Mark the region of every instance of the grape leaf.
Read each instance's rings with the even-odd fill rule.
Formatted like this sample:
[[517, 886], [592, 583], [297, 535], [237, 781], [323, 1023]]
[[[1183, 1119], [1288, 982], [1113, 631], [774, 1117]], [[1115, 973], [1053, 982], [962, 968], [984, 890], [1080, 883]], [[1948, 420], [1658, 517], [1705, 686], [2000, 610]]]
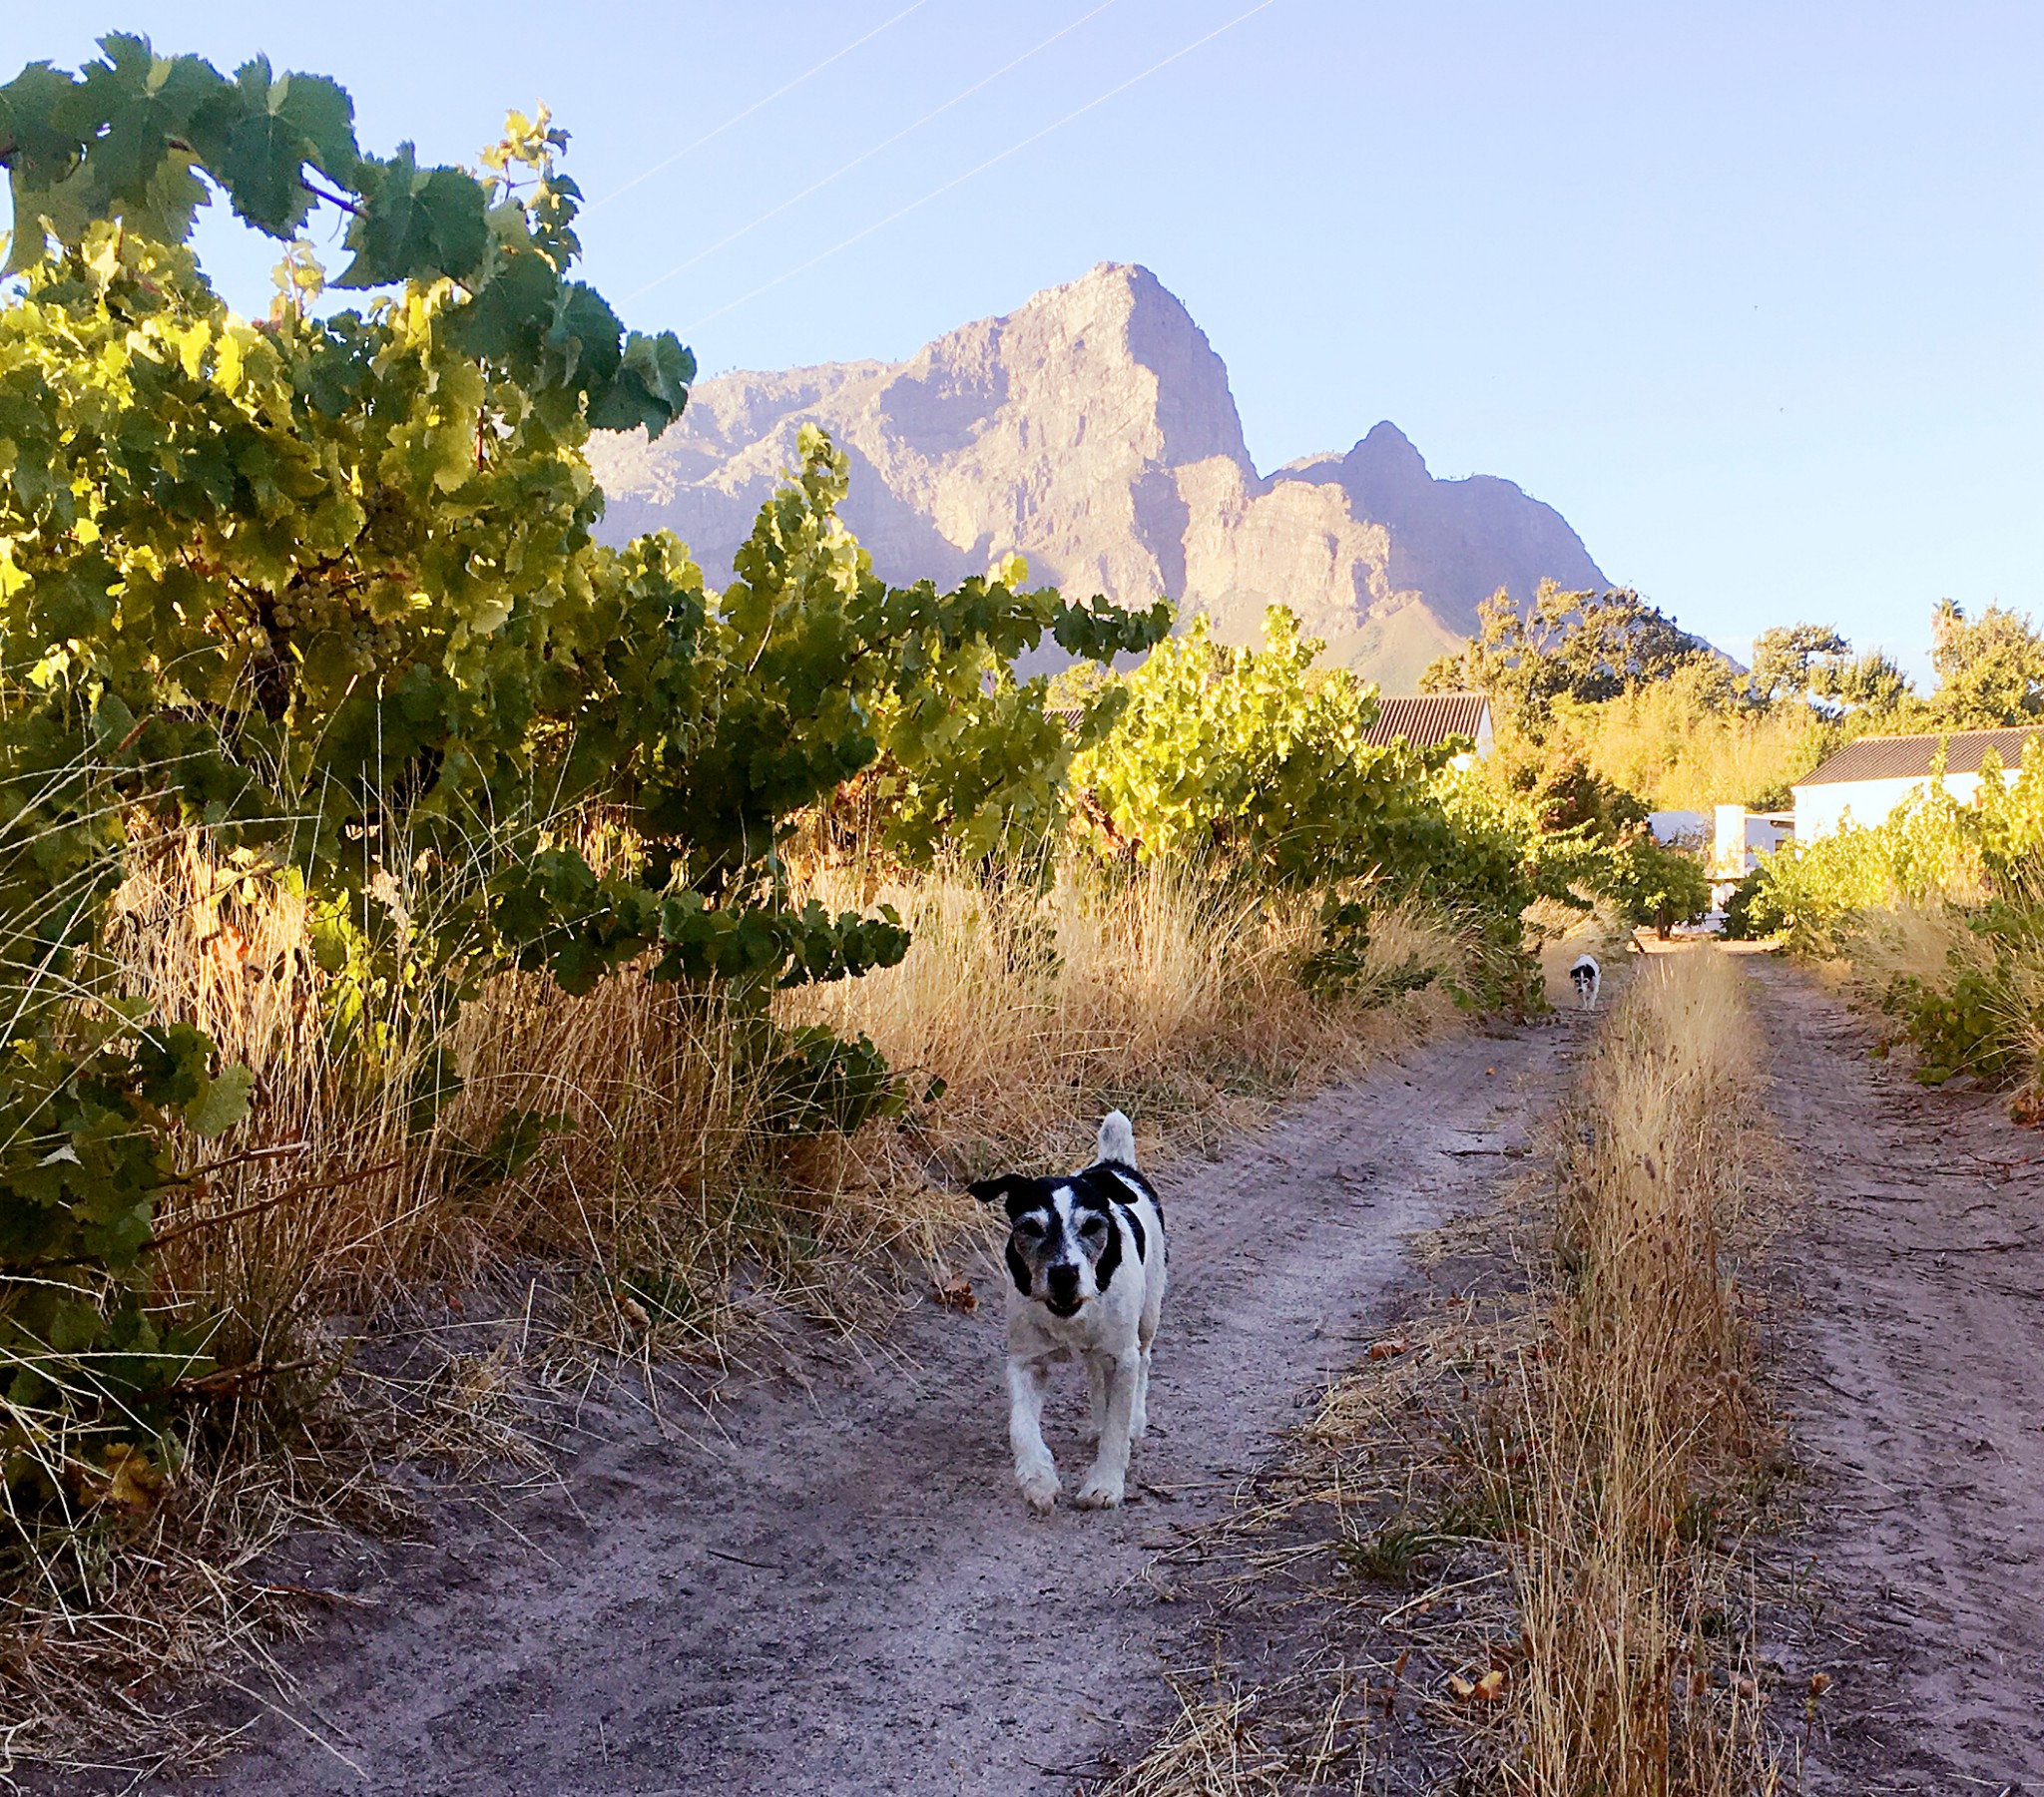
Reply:
[[245, 1120], [250, 1111], [255, 1078], [250, 1068], [238, 1065], [225, 1070], [218, 1076], [201, 1080], [197, 1094], [184, 1108], [183, 1117], [188, 1127], [203, 1137], [217, 1136]]
[[354, 258], [333, 285], [360, 289], [402, 279], [467, 278], [476, 272], [491, 242], [482, 187], [462, 170], [445, 167], [419, 169], [413, 145], [404, 142], [393, 159], [361, 158], [357, 174], [360, 208], [344, 239]]
[[313, 197], [303, 182], [303, 166], [309, 162], [344, 186], [352, 184], [359, 160], [354, 140], [352, 102], [342, 89], [326, 78], [294, 73], [273, 76], [266, 57], [258, 57], [239, 68], [233, 86], [223, 86], [194, 119], [193, 140], [209, 171], [229, 192], [238, 215], [273, 236], [289, 236], [305, 220]]
[[697, 369], [696, 359], [671, 331], [650, 337], [635, 331], [627, 339], [622, 361], [613, 379], [591, 395], [590, 422], [594, 428], [622, 431], [643, 427], [654, 440], [683, 412]]
[[106, 59], [86, 66], [79, 103], [105, 125], [86, 155], [101, 204], [120, 203], [122, 211], [149, 204], [151, 184], [191, 130], [193, 120], [228, 84], [211, 64], [196, 56], [156, 59], [146, 38], [112, 33], [100, 40]]

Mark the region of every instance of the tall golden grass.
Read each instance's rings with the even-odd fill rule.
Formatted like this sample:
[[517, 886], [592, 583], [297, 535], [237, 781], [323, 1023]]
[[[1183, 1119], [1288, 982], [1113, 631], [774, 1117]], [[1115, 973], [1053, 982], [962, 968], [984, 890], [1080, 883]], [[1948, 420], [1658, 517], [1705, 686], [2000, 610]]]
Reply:
[[[948, 876], [863, 888], [912, 923], [916, 942], [900, 967], [791, 995], [787, 1016], [871, 1036], [894, 1064], [940, 1074], [948, 1090], [931, 1129], [952, 1163], [1005, 1155], [1052, 1161], [1086, 1151], [1100, 1108], [1121, 1105], [1145, 1128], [1187, 1147], [1247, 1121], [1262, 1100], [1344, 1072], [1440, 1023], [1453, 1009], [1439, 986], [1387, 1008], [1391, 978], [1411, 959], [1453, 975], [1479, 948], [1439, 914], [1412, 903], [1381, 906], [1372, 920], [1366, 967], [1353, 992], [1330, 1001], [1301, 991], [1299, 966], [1321, 938], [1316, 897], [1253, 891], [1199, 868], [1161, 866], [1140, 879], [1103, 881], [1081, 863], [1065, 863], [1041, 896]], [[819, 875], [817, 893], [835, 905], [858, 895], [842, 871]]]
[[1910, 897], [1896, 894], [1886, 908], [1861, 911], [1841, 933], [1842, 964], [1837, 971], [1858, 1001], [1873, 1007], [1895, 993], [1953, 995], [1964, 983], [1979, 995], [1979, 1058], [1993, 1077], [2011, 1085], [2009, 1112], [2019, 1121], [2044, 1124], [2044, 896], [2031, 885], [2011, 894], [2009, 916], [2022, 918], [2027, 928], [1978, 928], [1983, 894], [1978, 890]]
[[1640, 683], [1614, 698], [1593, 705], [1571, 704], [1558, 707], [1556, 728], [1563, 739], [1576, 745], [1595, 772], [1659, 808], [1710, 809], [1715, 803], [1787, 804], [1788, 785], [1816, 764], [1834, 735], [1818, 714], [1800, 705], [1757, 709], [1717, 703], [1705, 688], [1713, 683], [1713, 672], [1702, 670], [1670, 679]]
[[[1362, 980], [1345, 996], [1315, 1000], [1300, 989], [1299, 965], [1318, 940], [1317, 910], [1308, 899], [1251, 895], [1232, 881], [1184, 868], [1114, 882], [1067, 864], [1046, 888], [946, 874], [880, 882], [855, 869], [816, 867], [802, 889], [834, 906], [891, 901], [914, 929], [914, 944], [899, 967], [777, 996], [778, 1021], [868, 1035], [919, 1092], [941, 1080], [941, 1100], [851, 1137], [788, 1140], [769, 1129], [725, 1000], [626, 971], [579, 998], [536, 976], [500, 973], [464, 1008], [449, 1038], [464, 1087], [423, 1132], [407, 1117], [413, 1075], [428, 1062], [435, 1020], [407, 1014], [401, 992], [342, 1030], [323, 1003], [304, 905], [280, 884], [241, 878], [182, 836], [153, 843], [121, 892], [112, 942], [124, 986], [201, 1028], [259, 1077], [253, 1119], [231, 1141], [238, 1162], [177, 1196], [159, 1219], [158, 1295], [210, 1323], [221, 1362], [261, 1366], [300, 1358], [304, 1331], [325, 1314], [373, 1312], [397, 1291], [429, 1280], [458, 1290], [514, 1262], [581, 1269], [582, 1315], [628, 1346], [652, 1330], [666, 1347], [718, 1351], [738, 1285], [838, 1314], [888, 1258], [931, 1258], [971, 1211], [954, 1189], [999, 1158], [1045, 1164], [1082, 1153], [1101, 1109], [1120, 1104], [1155, 1144], [1189, 1145], [1247, 1121], [1273, 1096], [1340, 1073], [1441, 1023], [1454, 1008], [1439, 988], [1399, 997], [1391, 977], [1413, 957], [1453, 974], [1478, 947], [1437, 916], [1399, 904], [1378, 911]], [[477, 1176], [474, 1148], [511, 1110], [564, 1119], [538, 1155], [508, 1180]]]
[[1755, 1684], [1722, 1656], [1726, 1562], [1715, 1542], [1715, 1497], [1760, 1443], [1766, 1425], [1751, 1377], [1730, 1243], [1743, 1232], [1758, 1159], [1752, 1114], [1762, 1073], [1752, 1053], [1752, 1022], [1732, 960], [1708, 949], [1651, 959], [1612, 1012], [1572, 1106], [1559, 1238], [1564, 1277], [1539, 1356], [1528, 1361], [1523, 1393], [1530, 1463], [1507, 1486], [1518, 1524], [1513, 1555], [1527, 1658], [1517, 1686], [1525, 1746], [1506, 1772], [1513, 1788], [1540, 1797], [1579, 1797], [1594, 1790], [1634, 1797], [1727, 1797], [1776, 1789]]

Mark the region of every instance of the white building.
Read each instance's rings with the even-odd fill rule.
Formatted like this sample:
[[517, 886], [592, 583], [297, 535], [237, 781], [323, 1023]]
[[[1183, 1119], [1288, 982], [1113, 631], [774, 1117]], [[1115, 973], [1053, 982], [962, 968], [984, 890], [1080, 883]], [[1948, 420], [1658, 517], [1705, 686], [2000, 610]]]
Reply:
[[[1372, 746], [1387, 746], [1401, 739], [1416, 748], [1434, 747], [1453, 737], [1465, 737], [1474, 743], [1474, 759], [1488, 758], [1495, 745], [1490, 705], [1487, 695], [1479, 692], [1443, 692], [1379, 698], [1379, 714], [1364, 738]], [[1454, 757], [1453, 766], [1467, 765], [1468, 753]]]
[[1739, 882], [1759, 864], [1760, 857], [1774, 852], [1793, 836], [1794, 816], [1792, 812], [1750, 813], [1743, 805], [1734, 803], [1715, 806], [1713, 842], [1708, 869], [1712, 885], [1714, 907], [1722, 908]]
[[1982, 760], [1991, 749], [2009, 773], [2019, 769], [2027, 742], [2044, 736], [2044, 726], [1859, 738], [1840, 749], [1793, 786], [1793, 834], [1800, 843], [1837, 833], [1845, 824], [1876, 827], [1932, 780], [1941, 747], [1945, 756], [1941, 788], [1961, 803], [1972, 803], [1980, 785]]

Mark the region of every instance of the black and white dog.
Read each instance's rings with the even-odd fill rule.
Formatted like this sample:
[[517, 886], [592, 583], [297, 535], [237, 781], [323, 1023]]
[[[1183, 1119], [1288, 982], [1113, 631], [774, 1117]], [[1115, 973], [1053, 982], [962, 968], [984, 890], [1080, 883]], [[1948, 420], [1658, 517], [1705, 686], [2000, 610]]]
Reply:
[[1010, 1227], [1005, 1256], [1011, 1283], [1007, 1314], [1010, 1435], [1018, 1482], [1032, 1510], [1049, 1513], [1061, 1489], [1057, 1469], [1042, 1434], [1041, 1417], [1050, 1368], [1060, 1360], [1079, 1358], [1087, 1368], [1098, 1447], [1095, 1461], [1076, 1497], [1081, 1508], [1114, 1508], [1122, 1503], [1132, 1444], [1145, 1436], [1152, 1352], [1167, 1284], [1167, 1251], [1160, 1201], [1148, 1180], [1136, 1169], [1133, 1128], [1119, 1110], [1099, 1125], [1096, 1164], [1064, 1177], [1038, 1178], [1009, 1174], [973, 1183], [969, 1188], [980, 1201], [1003, 1203]]
[[1576, 992], [1580, 1009], [1596, 1010], [1601, 982], [1601, 966], [1594, 957], [1586, 953], [1578, 957], [1569, 970], [1569, 978]]

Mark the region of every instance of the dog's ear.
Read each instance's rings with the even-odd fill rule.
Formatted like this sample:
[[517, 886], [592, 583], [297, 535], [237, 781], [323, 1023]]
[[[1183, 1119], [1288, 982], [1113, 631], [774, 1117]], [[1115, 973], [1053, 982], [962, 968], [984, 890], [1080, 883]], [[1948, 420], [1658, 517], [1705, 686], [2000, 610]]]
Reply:
[[967, 1189], [973, 1197], [984, 1203], [1004, 1203], [1013, 1191], [1026, 1185], [1026, 1181], [1020, 1176], [1011, 1173], [971, 1182]]

